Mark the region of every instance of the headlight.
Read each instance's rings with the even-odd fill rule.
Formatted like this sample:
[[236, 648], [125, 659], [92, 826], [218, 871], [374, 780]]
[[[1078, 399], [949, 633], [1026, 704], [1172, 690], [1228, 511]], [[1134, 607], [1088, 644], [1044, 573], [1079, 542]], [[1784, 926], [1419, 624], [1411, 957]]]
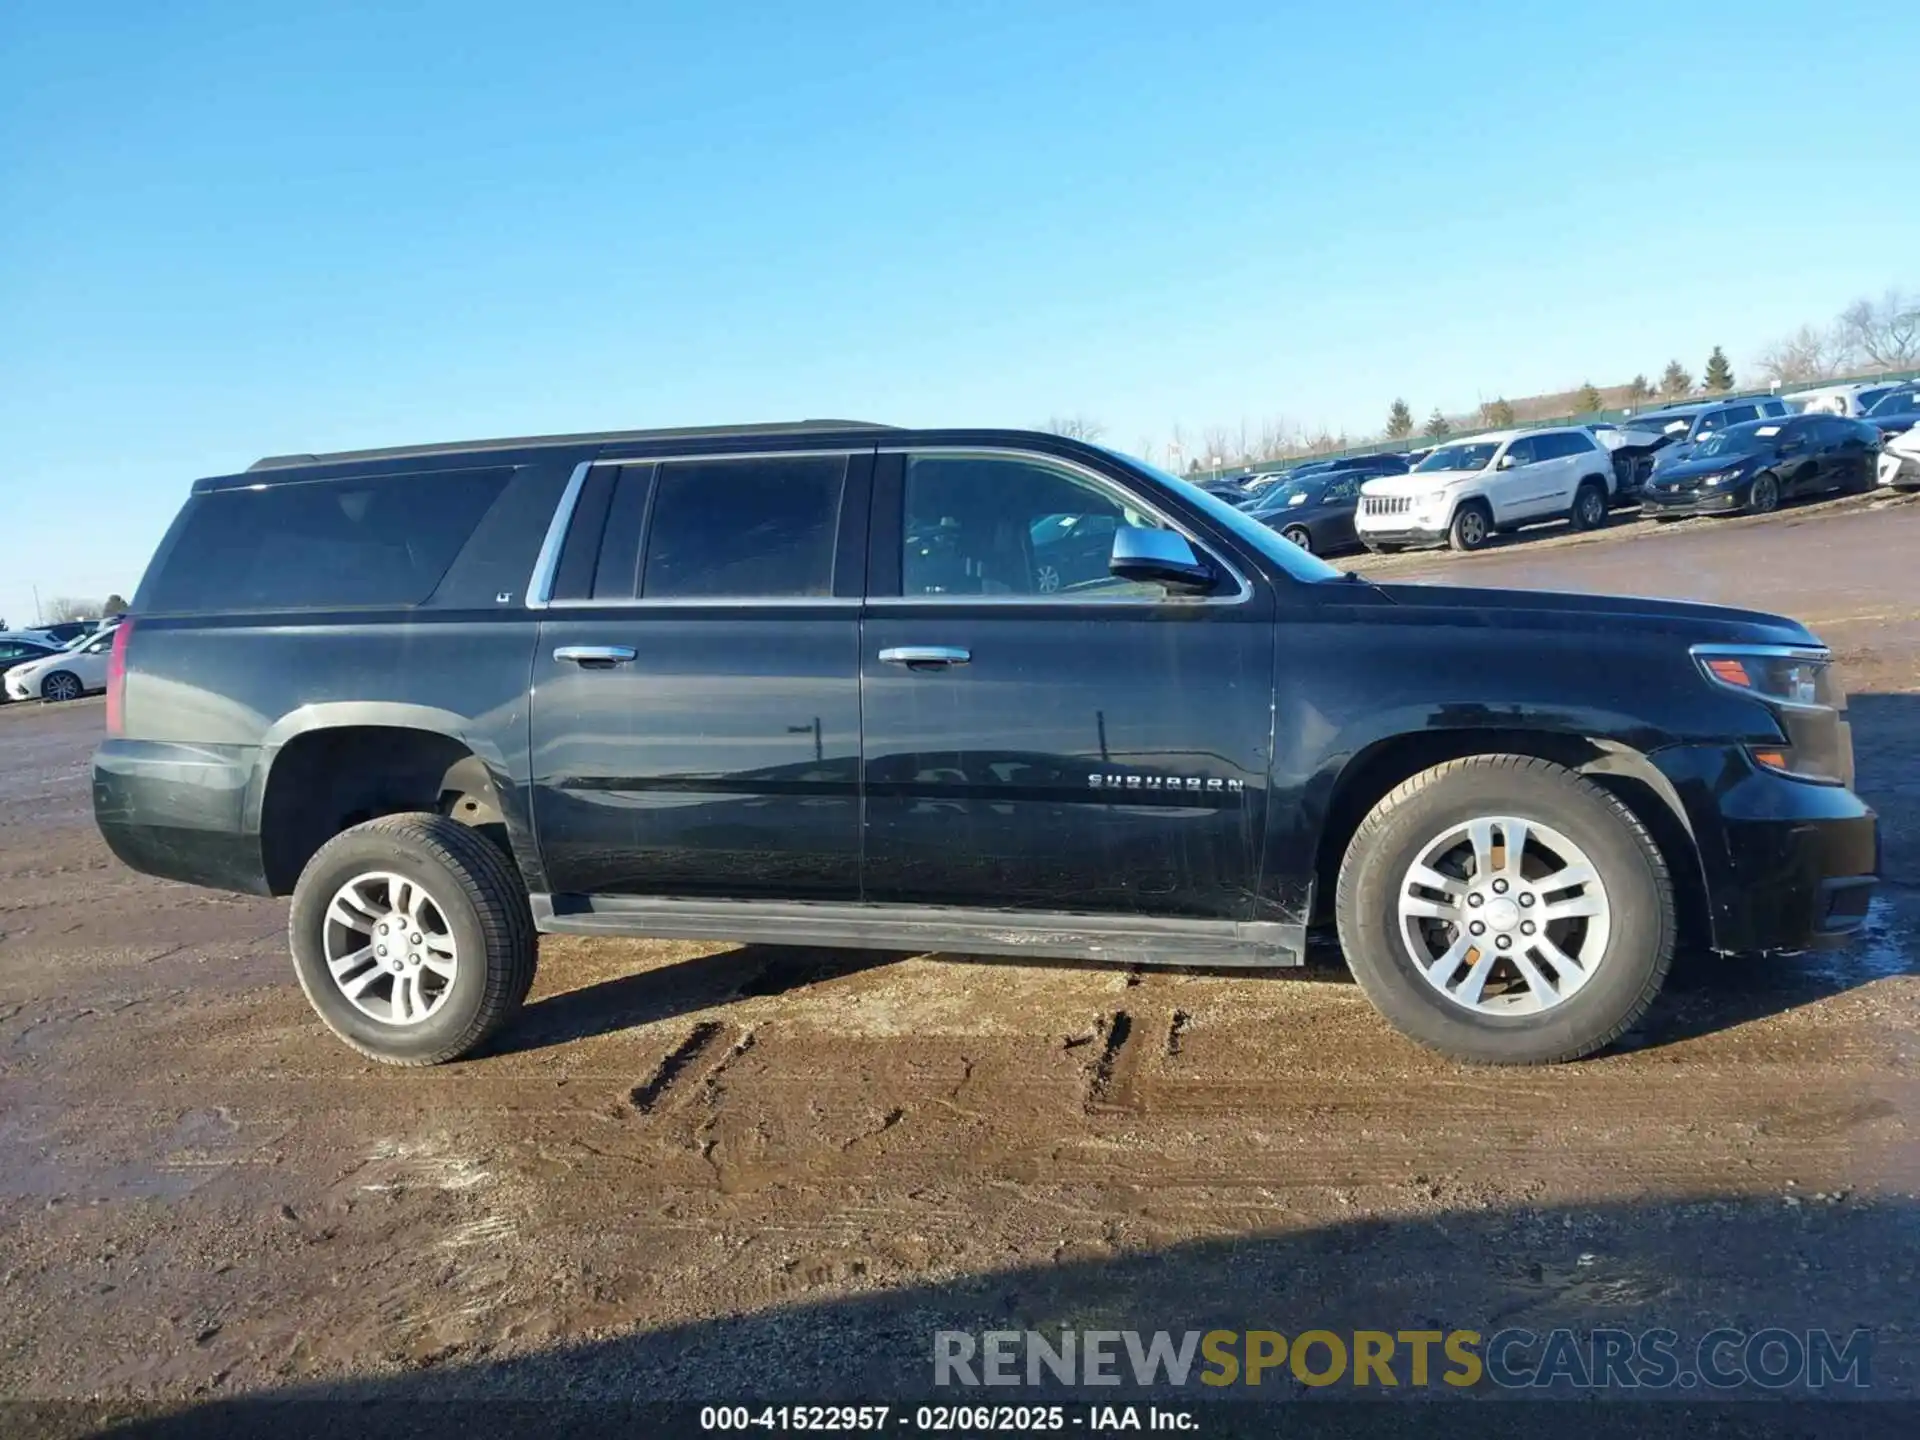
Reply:
[[1823, 648], [1776, 646], [1702, 645], [1691, 651], [1705, 678], [1712, 684], [1749, 696], [1766, 704], [1786, 736], [1786, 744], [1751, 745], [1748, 752], [1761, 767], [1798, 778], [1851, 785], [1854, 774], [1850, 730], [1844, 718], [1845, 694], [1832, 670], [1830, 653]]

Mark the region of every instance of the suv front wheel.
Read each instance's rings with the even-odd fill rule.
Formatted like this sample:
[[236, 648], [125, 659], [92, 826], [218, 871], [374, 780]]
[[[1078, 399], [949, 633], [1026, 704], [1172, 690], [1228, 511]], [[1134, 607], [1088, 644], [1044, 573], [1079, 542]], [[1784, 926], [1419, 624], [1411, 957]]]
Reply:
[[1473, 500], [1462, 503], [1456, 511], [1448, 530], [1449, 547], [1457, 551], [1474, 551], [1483, 547], [1492, 534], [1493, 528], [1491, 513], [1483, 501]]
[[1483, 755], [1447, 762], [1407, 779], [1378, 803], [1353, 835], [1339, 872], [1336, 905], [1340, 941], [1351, 970], [1375, 1007], [1401, 1032], [1451, 1056], [1476, 1063], [1539, 1064], [1575, 1059], [1598, 1050], [1625, 1032], [1649, 1007], [1668, 971], [1675, 939], [1673, 888], [1663, 856], [1638, 818], [1609, 792], [1565, 767], [1526, 755]]
[[412, 812], [374, 819], [336, 835], [310, 859], [294, 889], [289, 928], [295, 971], [311, 1006], [332, 1031], [360, 1052], [387, 1064], [418, 1066], [456, 1059], [478, 1048], [516, 1013], [532, 985], [537, 940], [524, 886], [510, 859], [484, 836], [447, 816]]

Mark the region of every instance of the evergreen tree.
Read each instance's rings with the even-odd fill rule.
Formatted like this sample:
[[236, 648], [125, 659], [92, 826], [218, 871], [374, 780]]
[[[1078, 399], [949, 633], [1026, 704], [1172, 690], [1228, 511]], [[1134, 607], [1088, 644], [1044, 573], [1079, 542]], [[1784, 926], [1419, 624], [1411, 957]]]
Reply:
[[1684, 399], [1693, 389], [1693, 378], [1681, 365], [1678, 359], [1670, 360], [1663, 373], [1661, 384], [1661, 395], [1670, 400]]
[[1437, 440], [1444, 438], [1451, 433], [1451, 425], [1436, 406], [1425, 424], [1423, 433], [1427, 438]]
[[1651, 385], [1644, 374], [1636, 374], [1627, 386], [1627, 398], [1630, 403], [1639, 404], [1651, 399], [1654, 393]]
[[1597, 413], [1605, 408], [1604, 399], [1600, 391], [1589, 381], [1583, 385], [1576, 399], [1577, 413], [1584, 415]]
[[1389, 437], [1396, 440], [1402, 439], [1410, 435], [1414, 427], [1414, 421], [1411, 411], [1404, 399], [1398, 397], [1390, 408], [1386, 431]]
[[1733, 373], [1722, 347], [1715, 345], [1705, 366], [1705, 383], [1708, 390], [1717, 393], [1725, 393], [1733, 389], [1734, 383]]

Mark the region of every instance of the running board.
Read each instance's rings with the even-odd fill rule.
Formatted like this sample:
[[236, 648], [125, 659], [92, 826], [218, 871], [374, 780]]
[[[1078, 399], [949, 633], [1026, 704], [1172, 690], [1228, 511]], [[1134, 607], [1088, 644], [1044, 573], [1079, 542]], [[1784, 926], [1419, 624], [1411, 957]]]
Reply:
[[543, 933], [705, 939], [929, 953], [991, 954], [1093, 960], [1123, 964], [1246, 967], [1296, 966], [1305, 962], [1305, 926], [1296, 924], [1038, 912], [990, 911], [897, 904], [743, 901], [590, 895], [531, 895], [535, 926]]

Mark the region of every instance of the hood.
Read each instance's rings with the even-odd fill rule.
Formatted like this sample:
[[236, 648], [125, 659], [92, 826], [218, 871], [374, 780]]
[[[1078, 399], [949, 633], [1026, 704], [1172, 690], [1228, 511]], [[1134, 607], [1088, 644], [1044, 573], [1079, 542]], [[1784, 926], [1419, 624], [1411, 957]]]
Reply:
[[1660, 481], [1684, 481], [1698, 479], [1707, 475], [1747, 469], [1757, 464], [1763, 464], [1772, 457], [1770, 451], [1747, 451], [1701, 458], [1693, 453], [1693, 447], [1689, 446], [1686, 453], [1656, 467], [1655, 476]]
[[1450, 483], [1485, 475], [1487, 471], [1444, 470], [1378, 477], [1363, 482], [1362, 494], [1382, 496], [1414, 496], [1429, 493]]
[[1804, 645], [1821, 643], [1804, 625], [1794, 619], [1770, 613], [1694, 602], [1658, 598], [1406, 583], [1378, 585], [1377, 589], [1396, 605], [1428, 611], [1454, 612], [1462, 623], [1592, 632], [1598, 626], [1629, 627], [1652, 633], [1666, 632], [1687, 643], [1750, 643]]

